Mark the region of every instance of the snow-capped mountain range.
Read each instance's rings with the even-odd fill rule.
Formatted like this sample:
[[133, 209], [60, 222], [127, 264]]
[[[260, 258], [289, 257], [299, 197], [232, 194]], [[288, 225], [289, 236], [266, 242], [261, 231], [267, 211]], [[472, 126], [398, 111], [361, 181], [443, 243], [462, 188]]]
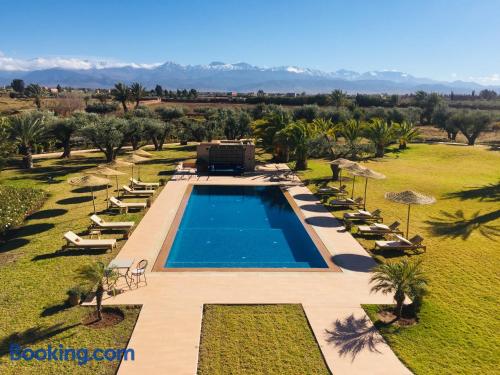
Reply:
[[[416, 77], [406, 73], [394, 71], [371, 71], [363, 73], [343, 69], [332, 72], [293, 66], [261, 67], [242, 62], [231, 64], [216, 61], [206, 65], [183, 65], [172, 62], [160, 64], [125, 64], [83, 60], [75, 61], [65, 59], [49, 68], [45, 68], [45, 62], [39, 59], [27, 61], [24, 65], [13, 64], [6, 68], [0, 64], [0, 85], [8, 85], [14, 77], [22, 79], [29, 83], [36, 83], [46, 86], [55, 86], [59, 84], [63, 86], [94, 88], [110, 88], [117, 82], [139, 82], [149, 88], [159, 84], [168, 89], [194, 88], [200, 91], [223, 91], [254, 92], [260, 90], [268, 92], [296, 92], [321, 93], [339, 89], [352, 93], [408, 93], [420, 90], [442, 92], [468, 93], [472, 90], [480, 90], [486, 87], [477, 83], [460, 81], [448, 82]], [[499, 91], [499, 87], [489, 87]]]

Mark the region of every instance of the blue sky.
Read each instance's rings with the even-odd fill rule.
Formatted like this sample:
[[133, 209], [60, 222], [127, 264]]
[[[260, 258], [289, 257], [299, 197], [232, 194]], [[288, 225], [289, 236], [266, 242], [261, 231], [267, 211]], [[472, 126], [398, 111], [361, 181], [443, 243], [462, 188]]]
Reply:
[[282, 0], [208, 0], [204, 1], [102, 0], [50, 0], [38, 1], [2, 1], [0, 45], [0, 69], [26, 64], [25, 59], [43, 57], [46, 65], [54, 64], [60, 57], [71, 58], [76, 65], [81, 58], [141, 63], [153, 63], [172, 61], [184, 64], [205, 64], [212, 61], [237, 62], [243, 61], [260, 66], [293, 65], [331, 71], [343, 68], [364, 72], [370, 70], [399, 70], [418, 76], [447, 80], [461, 79], [500, 83], [500, 0], [494, 0], [376, 0], [347, 0], [343, 1], [327, 0], [308, 1]]

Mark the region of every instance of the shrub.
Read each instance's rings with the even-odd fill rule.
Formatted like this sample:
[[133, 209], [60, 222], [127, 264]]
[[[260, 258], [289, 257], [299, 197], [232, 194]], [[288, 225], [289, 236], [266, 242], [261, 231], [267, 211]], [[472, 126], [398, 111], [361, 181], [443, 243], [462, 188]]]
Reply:
[[4, 237], [8, 230], [12, 229], [21, 225], [25, 218], [27, 216], [31, 214], [41, 207], [48, 195], [42, 190], [30, 188], [18, 188], [7, 186], [0, 186], [0, 237]]
[[89, 113], [107, 114], [110, 113], [114, 112], [118, 109], [116, 104], [108, 103], [96, 103], [94, 104], [90, 104], [86, 106], [85, 111]]

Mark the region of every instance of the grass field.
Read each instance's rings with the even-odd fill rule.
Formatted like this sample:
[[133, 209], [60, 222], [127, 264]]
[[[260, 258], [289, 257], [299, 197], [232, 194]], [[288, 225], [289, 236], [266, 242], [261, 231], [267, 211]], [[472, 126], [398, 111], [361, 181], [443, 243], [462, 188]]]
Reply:
[[294, 305], [205, 305], [203, 318], [198, 375], [249, 374], [255, 375], [288, 374], [329, 374], [329, 373], [301, 306]]
[[[105, 161], [101, 153], [75, 155], [71, 160], [53, 159], [36, 160], [34, 170], [8, 169], [0, 173], [0, 183], [16, 186], [32, 186], [46, 190], [51, 196], [41, 209], [25, 222], [24, 226], [14, 232], [6, 243], [0, 245], [0, 344], [0, 374], [19, 374], [38, 373], [43, 374], [66, 373], [93, 374], [112, 374], [116, 372], [117, 362], [94, 362], [81, 367], [71, 362], [43, 362], [33, 361], [28, 364], [10, 361], [7, 353], [9, 342], [20, 342], [32, 348], [46, 348], [49, 343], [57, 346], [62, 343], [65, 347], [121, 348], [126, 346], [139, 312], [138, 308], [122, 308], [125, 313], [125, 320], [113, 327], [97, 330], [81, 325], [81, 320], [90, 310], [86, 307], [69, 308], [65, 305], [66, 291], [78, 283], [75, 279], [76, 271], [81, 265], [98, 260], [106, 263], [116, 256], [119, 248], [110, 253], [75, 250], [56, 253], [64, 243], [62, 237], [65, 231], [70, 230], [84, 234], [90, 222], [88, 217], [93, 211], [89, 193], [71, 186], [65, 182], [70, 177], [75, 176]], [[190, 146], [170, 146], [163, 151], [154, 153], [155, 158], [141, 167], [141, 178], [146, 181], [156, 181], [160, 178], [169, 179], [178, 160], [192, 157], [194, 148]], [[105, 218], [118, 221], [131, 220], [139, 221], [143, 214], [114, 215], [102, 214]], [[99, 190], [97, 194], [98, 212], [106, 209], [105, 190]], [[128, 176], [120, 176], [120, 184], [126, 183]], [[121, 234], [114, 234], [113, 238], [120, 238]], [[125, 242], [120, 239], [119, 246]], [[54, 179], [47, 183], [49, 177]], [[129, 168], [122, 171], [129, 172]]]
[[[482, 147], [413, 144], [407, 151], [389, 153], [386, 158], [363, 163], [369, 167], [386, 175], [386, 180], [368, 181], [368, 209], [381, 208], [386, 224], [396, 220], [401, 221], [404, 230], [406, 219], [406, 207], [384, 200], [384, 192], [412, 189], [437, 197], [437, 203], [430, 206], [413, 206], [411, 215], [410, 236], [418, 233], [425, 238], [428, 252], [414, 257], [421, 257], [430, 280], [430, 293], [422, 310], [420, 324], [409, 328], [397, 329], [389, 327], [382, 328], [382, 333], [401, 360], [416, 374], [498, 374], [500, 357], [498, 349], [500, 345], [498, 310], [500, 295], [500, 236], [500, 154]], [[331, 176], [329, 165], [324, 160], [311, 160], [307, 171], [301, 174], [313, 191], [323, 181]], [[386, 254], [377, 252], [372, 255], [380, 262], [399, 260], [403, 255], [399, 253]], [[363, 194], [364, 180], [359, 180], [355, 184], [356, 196]], [[358, 238], [367, 249], [373, 249], [373, 240]], [[366, 306], [372, 319], [376, 318], [376, 306]], [[335, 211], [335, 215], [341, 216], [343, 211]]]

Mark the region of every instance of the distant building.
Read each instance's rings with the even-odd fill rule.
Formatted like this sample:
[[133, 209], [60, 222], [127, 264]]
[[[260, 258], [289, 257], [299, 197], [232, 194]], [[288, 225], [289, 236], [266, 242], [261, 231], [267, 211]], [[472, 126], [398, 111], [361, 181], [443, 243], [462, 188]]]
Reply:
[[255, 168], [255, 146], [252, 140], [220, 140], [200, 143], [197, 147], [197, 169], [201, 172], [231, 172], [240, 173], [246, 171], [253, 171]]

